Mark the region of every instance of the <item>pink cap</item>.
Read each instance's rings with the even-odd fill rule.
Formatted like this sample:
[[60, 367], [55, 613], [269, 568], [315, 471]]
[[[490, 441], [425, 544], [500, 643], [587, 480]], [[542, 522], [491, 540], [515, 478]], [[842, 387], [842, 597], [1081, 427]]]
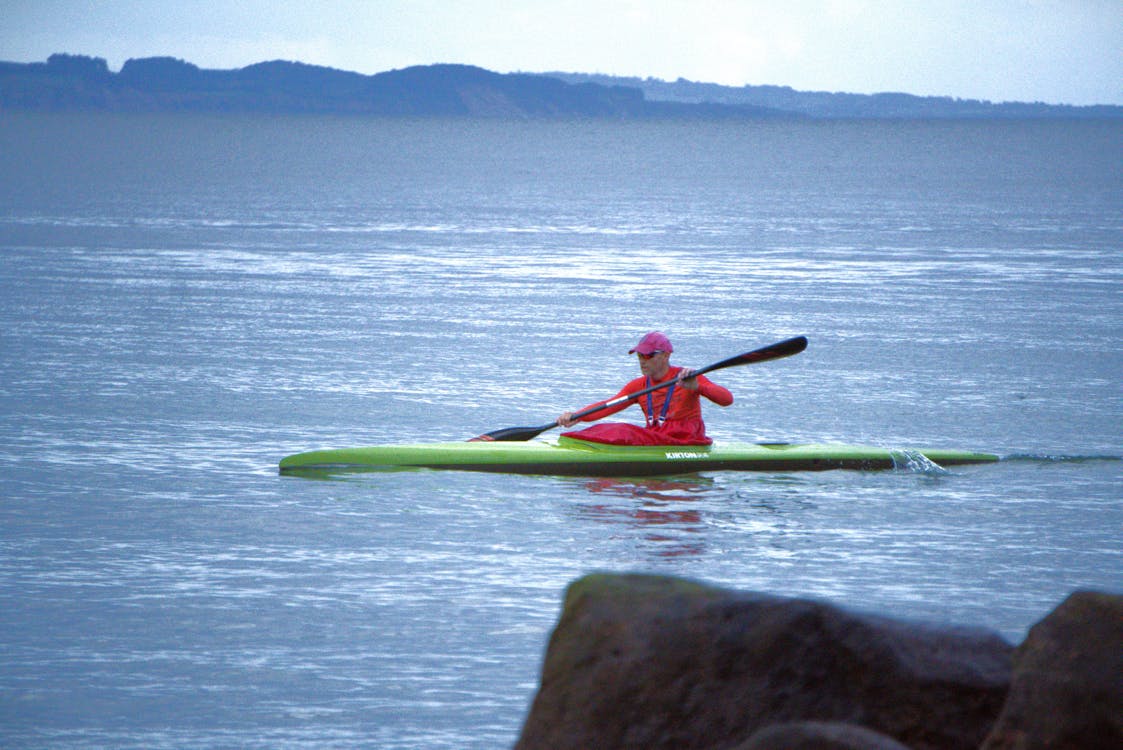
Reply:
[[673, 347], [669, 339], [661, 332], [656, 331], [646, 334], [636, 346], [629, 351], [629, 354], [637, 353], [649, 355], [655, 352], [673, 352]]

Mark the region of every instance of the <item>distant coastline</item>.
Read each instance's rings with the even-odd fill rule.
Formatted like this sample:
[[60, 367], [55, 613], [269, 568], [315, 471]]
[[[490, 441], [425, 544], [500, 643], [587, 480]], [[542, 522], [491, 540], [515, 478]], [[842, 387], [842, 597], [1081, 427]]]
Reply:
[[888, 92], [869, 94], [795, 90], [790, 87], [767, 85], [725, 86], [682, 79], [672, 82], [650, 78], [644, 79], [588, 74], [552, 72], [545, 74], [570, 83], [593, 83], [639, 88], [648, 100], [684, 103], [708, 102], [712, 104], [751, 105], [815, 118], [832, 119], [1066, 119], [1102, 118], [1114, 119], [1123, 117], [1123, 105], [1073, 105], [1036, 102], [1000, 102]]
[[1013, 102], [1002, 103], [893, 93], [871, 95], [800, 91], [778, 86], [731, 87], [680, 80], [674, 82], [578, 73], [497, 73], [473, 66], [446, 64], [418, 66], [367, 75], [296, 62], [270, 61], [231, 70], [208, 70], [172, 57], [130, 59], [114, 74], [103, 58], [59, 53], [42, 63], [0, 62], [0, 111], [208, 112], [342, 114], [396, 117], [471, 117], [501, 119], [551, 119], [584, 118], [633, 120], [684, 119], [1122, 119], [1123, 106], [1103, 105], [1080, 106]]

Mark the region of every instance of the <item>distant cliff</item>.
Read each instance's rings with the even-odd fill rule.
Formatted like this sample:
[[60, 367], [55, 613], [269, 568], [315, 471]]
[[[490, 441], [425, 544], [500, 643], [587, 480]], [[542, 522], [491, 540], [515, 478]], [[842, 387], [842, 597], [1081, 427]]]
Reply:
[[649, 102], [638, 88], [587, 82], [568, 83], [548, 76], [525, 74], [500, 74], [468, 65], [433, 65], [412, 67], [369, 76], [294, 62], [265, 62], [234, 70], [210, 70], [170, 57], [129, 59], [118, 74], [110, 71], [105, 59], [56, 53], [45, 63], [0, 63], [0, 110], [162, 112], [335, 113], [389, 116], [521, 118], [611, 118], [626, 119], [790, 117], [794, 115], [756, 106], [703, 103]]
[[399, 117], [686, 119], [829, 118], [1123, 118], [1123, 107], [1001, 103], [891, 93], [871, 95], [795, 91], [787, 87], [765, 86], [730, 87], [679, 80], [675, 82], [574, 73], [500, 74], [469, 65], [427, 65], [366, 75], [296, 62], [270, 61], [231, 70], [209, 70], [172, 57], [129, 59], [118, 73], [110, 71], [105, 59], [57, 53], [43, 63], [0, 62], [0, 110], [59, 111], [296, 113], [353, 114]]

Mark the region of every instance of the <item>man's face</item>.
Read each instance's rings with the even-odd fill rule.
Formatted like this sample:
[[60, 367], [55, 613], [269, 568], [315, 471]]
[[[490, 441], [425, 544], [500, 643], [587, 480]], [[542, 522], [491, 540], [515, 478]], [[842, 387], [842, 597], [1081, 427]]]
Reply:
[[656, 379], [664, 375], [669, 366], [669, 361], [670, 353], [666, 352], [655, 352], [649, 355], [637, 353], [640, 369], [644, 376]]

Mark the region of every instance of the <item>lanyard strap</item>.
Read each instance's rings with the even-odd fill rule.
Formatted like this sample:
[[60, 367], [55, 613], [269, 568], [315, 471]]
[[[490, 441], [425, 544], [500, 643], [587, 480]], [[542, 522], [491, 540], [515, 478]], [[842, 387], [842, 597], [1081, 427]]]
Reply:
[[[667, 389], [664, 403], [658, 417], [653, 416], [653, 392], [648, 392], [646, 397], [647, 401], [646, 418], [649, 427], [656, 427], [660, 426], [665, 422], [671, 401], [677, 381]], [[652, 384], [650, 376], [645, 379], [645, 387], [651, 387]]]

